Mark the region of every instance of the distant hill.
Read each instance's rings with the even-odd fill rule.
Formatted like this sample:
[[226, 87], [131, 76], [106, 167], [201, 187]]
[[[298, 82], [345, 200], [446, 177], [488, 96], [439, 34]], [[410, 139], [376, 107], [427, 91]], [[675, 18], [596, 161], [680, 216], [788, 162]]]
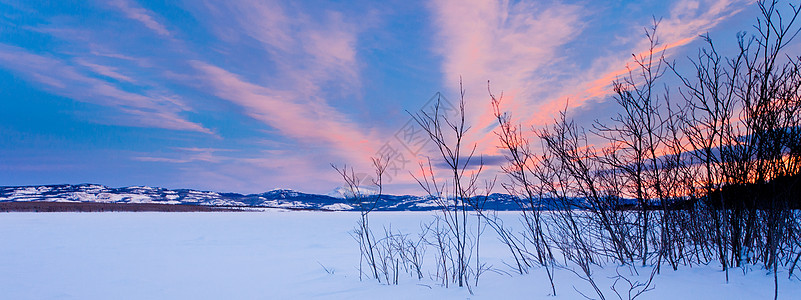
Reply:
[[[346, 194], [341, 191], [329, 195], [309, 194], [287, 189], [277, 189], [257, 194], [222, 193], [187, 189], [170, 189], [142, 186], [115, 188], [94, 184], [80, 184], [76, 185], [64, 184], [62, 185], [18, 186], [0, 187], [0, 203], [15, 202], [34, 202], [99, 203], [128, 204], [154, 204], [223, 207], [256, 207], [313, 210], [346, 211], [358, 210], [350, 199], [345, 198]], [[433, 198], [427, 196], [395, 195], [383, 195], [376, 206], [375, 211], [418, 211], [437, 210], [438, 208]], [[495, 193], [487, 198], [484, 209], [502, 211], [519, 209], [511, 195]]]

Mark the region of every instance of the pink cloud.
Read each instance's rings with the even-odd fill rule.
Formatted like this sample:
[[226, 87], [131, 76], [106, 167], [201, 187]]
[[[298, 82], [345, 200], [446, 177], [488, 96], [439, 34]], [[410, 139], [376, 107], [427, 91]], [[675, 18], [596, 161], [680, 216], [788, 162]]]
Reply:
[[[454, 1], [447, 0], [433, 2], [432, 9], [442, 42], [434, 46], [444, 59], [442, 68], [453, 95], [458, 91], [458, 83], [461, 76], [467, 93], [468, 109], [471, 113], [470, 122], [476, 131], [491, 127], [496, 121], [492, 115], [486, 81], [491, 80], [494, 93], [504, 92], [504, 108], [512, 110], [517, 114], [527, 115], [536, 95], [547, 88], [534, 78], [558, 62], [561, 56], [560, 48], [577, 36], [583, 25], [580, 20], [583, 15], [581, 7], [575, 5], [553, 4], [544, 9], [534, 3], [498, 1]], [[487, 130], [475, 133], [475, 140], [480, 143], [480, 153], [491, 155], [497, 154], [494, 134]]]
[[123, 81], [131, 83], [135, 83], [133, 79], [127, 76], [120, 74], [115, 68], [107, 66], [91, 63], [85, 60], [76, 60], [77, 63], [90, 69], [94, 72], [101, 75], [115, 79], [119, 81]]
[[[461, 1], [443, 0], [432, 3], [432, 9], [442, 42], [434, 46], [445, 59], [442, 68], [453, 95], [458, 91], [458, 84], [460, 75], [467, 91], [468, 109], [472, 111], [471, 123], [475, 129], [491, 129], [495, 119], [490, 115], [489, 100], [486, 90], [487, 80], [491, 80], [493, 92], [498, 95], [503, 91], [504, 99], [503, 110], [512, 112], [514, 116], [527, 125], [539, 126], [551, 120], [558, 111], [564, 108], [567, 98], [571, 107], [579, 107], [592, 100], [601, 101], [610, 95], [612, 81], [626, 73], [626, 65], [631, 63], [631, 53], [642, 54], [648, 47], [641, 30], [650, 24], [643, 24], [631, 29], [622, 42], [628, 50], [605, 54], [599, 50], [589, 67], [578, 69], [565, 54], [564, 46], [589, 27], [583, 7], [558, 3], [542, 8], [533, 3], [498, 1]], [[659, 39], [668, 50], [686, 45], [702, 34], [743, 9], [751, 0], [718, 0], [706, 1], [684, 0], [673, 5], [668, 16], [659, 24]], [[479, 152], [490, 155], [499, 154], [494, 147], [496, 137], [488, 130], [475, 133], [474, 140], [479, 142]], [[562, 76], [557, 83], [548, 77]]]
[[300, 91], [291, 89], [283, 90], [265, 87], [248, 82], [236, 75], [221, 68], [197, 61], [190, 63], [201, 73], [200, 79], [211, 88], [211, 92], [219, 98], [227, 100], [243, 107], [245, 114], [270, 126], [279, 130], [281, 134], [301, 141], [308, 144], [323, 143], [333, 146], [342, 157], [347, 157], [355, 161], [365, 161], [372, 155], [374, 140], [366, 134], [345, 116], [326, 104], [324, 100], [314, 95], [308, 95]]
[[115, 0], [108, 3], [113, 6], [125, 14], [127, 18], [138, 21], [143, 25], [160, 35], [165, 36], [170, 36], [170, 32], [166, 28], [166, 27], [154, 19], [152, 12], [139, 6], [135, 3], [125, 0]]
[[[611, 84], [616, 79], [627, 74], [626, 66], [633, 64], [632, 54], [642, 57], [647, 55], [648, 42], [644, 37], [640, 28], [639, 41], [631, 46], [629, 51], [620, 55], [601, 57], [596, 60], [595, 67], [573, 80], [570, 85], [577, 88], [565, 91], [558, 96], [539, 105], [537, 111], [528, 125], [539, 125], [550, 120], [554, 114], [565, 107], [565, 100], [569, 98], [569, 105], [573, 108], [583, 106], [587, 101], [600, 100], [604, 97], [608, 97], [612, 92]], [[660, 21], [658, 28], [659, 48], [665, 50], [668, 57], [673, 54], [675, 50], [694, 41], [701, 35], [716, 27], [721, 22], [737, 14], [754, 1], [748, 0], [714, 0], [708, 1], [684, 0], [678, 2], [672, 7], [670, 15]]]
[[207, 2], [206, 6], [212, 17], [204, 20], [221, 39], [230, 40], [242, 36], [255, 40], [264, 50], [266, 58], [275, 64], [274, 76], [268, 74], [266, 79], [247, 79], [222, 67], [201, 61], [191, 61], [191, 65], [200, 73], [199, 77], [215, 96], [239, 105], [248, 116], [279, 130], [281, 134], [309, 145], [323, 143], [332, 147], [332, 155], [342, 158], [349, 163], [361, 164], [369, 162], [369, 158], [379, 146], [372, 136], [370, 126], [360, 127], [346, 115], [330, 105], [329, 94], [349, 95], [360, 91], [359, 71], [356, 50], [359, 27], [338, 12], [327, 11], [318, 16], [312, 17], [281, 2], [240, 0], [225, 2]]

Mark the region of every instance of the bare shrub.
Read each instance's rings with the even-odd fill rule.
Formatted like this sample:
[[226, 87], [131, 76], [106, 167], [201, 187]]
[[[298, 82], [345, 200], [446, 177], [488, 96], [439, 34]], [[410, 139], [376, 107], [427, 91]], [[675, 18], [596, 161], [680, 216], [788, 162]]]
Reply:
[[381, 282], [381, 278], [379, 275], [378, 260], [382, 257], [376, 258], [376, 240], [370, 228], [369, 219], [369, 215], [375, 208], [377, 204], [381, 199], [383, 192], [383, 177], [387, 167], [389, 160], [388, 158], [371, 158], [374, 168], [375, 174], [375, 178], [370, 179], [370, 183], [377, 188], [377, 195], [372, 195], [366, 193], [362, 180], [353, 169], [346, 166], [338, 167], [335, 165], [331, 165], [340, 175], [345, 183], [350, 194], [351, 203], [355, 205], [360, 213], [360, 217], [357, 227], [353, 232], [354, 238], [358, 243], [360, 251], [360, 263], [359, 267], [360, 275], [360, 280], [363, 273], [362, 268], [362, 262], [366, 261], [372, 273], [373, 278]]
[[[465, 93], [462, 88], [456, 117], [448, 116], [443, 110], [439, 98], [432, 112], [423, 111], [411, 116], [420, 125], [434, 145], [439, 154], [436, 162], [445, 166], [445, 180], [439, 179], [430, 158], [426, 164], [420, 163], [421, 176], [415, 176], [415, 180], [427, 194], [437, 201], [441, 214], [439, 219], [445, 231], [435, 230], [438, 248], [443, 262], [443, 274], [451, 274], [450, 279], [460, 287], [466, 286], [470, 290], [469, 278], [471, 274], [478, 276], [480, 269], [478, 247], [481, 234], [481, 218], [476, 218], [477, 232], [472, 232], [469, 219], [471, 209], [478, 207], [474, 197], [480, 196], [479, 176], [483, 169], [483, 162], [480, 157], [475, 157], [476, 145], [468, 146], [464, 144], [469, 128], [465, 121]], [[471, 259], [475, 259], [477, 263], [476, 269], [471, 266]], [[441, 240], [447, 237], [448, 241]], [[446, 254], [445, 250], [452, 251]]]

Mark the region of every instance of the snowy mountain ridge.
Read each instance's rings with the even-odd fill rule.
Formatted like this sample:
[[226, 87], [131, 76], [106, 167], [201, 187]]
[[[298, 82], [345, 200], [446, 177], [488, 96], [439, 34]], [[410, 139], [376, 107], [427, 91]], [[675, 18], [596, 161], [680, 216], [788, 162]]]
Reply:
[[[262, 207], [294, 209], [345, 211], [359, 210], [358, 206], [349, 197], [349, 193], [342, 188], [326, 195], [304, 193], [288, 189], [275, 189], [267, 192], [256, 194], [221, 193], [209, 191], [200, 191], [188, 189], [177, 189], [173, 190], [159, 187], [138, 186], [114, 188], [96, 184], [63, 184], [58, 185], [24, 186], [8, 186], [0, 187], [0, 202], [16, 202], [37, 201], [62, 202], [132, 203], [220, 206], [243, 207]], [[383, 195], [374, 209], [378, 211], [415, 211], [440, 209], [432, 197], [406, 195], [402, 196], [390, 195]], [[501, 194], [491, 194], [486, 202], [485, 210], [517, 210], [518, 207], [511, 195]], [[362, 191], [367, 195], [375, 195], [370, 191]]]

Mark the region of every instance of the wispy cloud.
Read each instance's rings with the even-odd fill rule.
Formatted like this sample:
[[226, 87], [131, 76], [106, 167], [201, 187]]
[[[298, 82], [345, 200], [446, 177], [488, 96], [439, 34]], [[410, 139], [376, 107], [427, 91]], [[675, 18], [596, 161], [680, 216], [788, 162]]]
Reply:
[[[287, 8], [279, 1], [233, 0], [235, 1], [207, 3], [213, 18], [205, 20], [221, 39], [231, 39], [231, 35], [242, 35], [256, 40], [267, 53], [266, 58], [277, 64], [277, 72], [287, 79], [301, 91], [308, 90], [316, 93], [323, 83], [333, 84], [338, 88], [356, 91], [359, 87], [358, 68], [355, 48], [360, 27], [350, 22], [341, 12], [327, 11], [313, 17], [301, 11]], [[229, 20], [233, 20], [234, 24], [227, 24]]]
[[[584, 13], [580, 6], [555, 3], [542, 7], [535, 3], [499, 1], [458, 1], [445, 0], [434, 2], [432, 7], [441, 42], [433, 47], [444, 57], [443, 69], [446, 83], [453, 88], [462, 79], [468, 94], [470, 109], [475, 112], [471, 121], [474, 127], [481, 129], [490, 128], [494, 121], [490, 114], [490, 104], [486, 81], [491, 80], [494, 89], [503, 89], [507, 107], [513, 107], [516, 112], [523, 112], [537, 102], [536, 98], [546, 86], [539, 78], [546, 78], [563, 57], [560, 48], [577, 36], [584, 24], [581, 20]], [[478, 134], [488, 134], [487, 130]]]
[[[622, 43], [622, 50], [614, 52], [577, 53], [583, 56], [590, 55], [591, 62], [583, 66], [577, 65], [567, 48], [576, 38], [592, 30], [593, 18], [585, 18], [591, 14], [584, 7], [559, 3], [550, 3], [546, 7], [527, 2], [497, 1], [459, 1], [444, 0], [433, 3], [432, 8], [442, 43], [434, 46], [444, 58], [443, 69], [446, 82], [454, 86], [462, 75], [472, 110], [481, 113], [473, 116], [472, 125], [485, 131], [477, 133], [481, 145], [494, 145], [495, 136], [490, 132], [494, 121], [488, 113], [489, 103], [486, 88], [489, 79], [496, 94], [503, 90], [505, 110], [510, 111], [528, 125], [541, 125], [550, 120], [558, 110], [563, 109], [568, 98], [571, 107], [579, 107], [592, 100], [601, 101], [610, 94], [612, 81], [626, 73], [626, 65], [631, 62], [632, 53], [639, 54], [646, 50], [648, 45], [644, 38], [643, 29], [648, 23], [636, 25], [625, 32], [610, 33], [610, 42]], [[682, 0], [672, 5], [669, 15], [659, 24], [659, 37], [663, 47], [670, 49], [688, 44], [698, 36], [739, 12], [751, 0]], [[484, 153], [497, 153], [495, 147], [485, 147]]]
[[[260, 155], [224, 154], [213, 151], [170, 150], [163, 155], [139, 155], [132, 158], [139, 162], [170, 163], [187, 168], [197, 165], [208, 164], [231, 171], [229, 175], [241, 182], [253, 182], [240, 177], [233, 168], [253, 173], [274, 170], [292, 174], [276, 180], [286, 182], [288, 177], [302, 183], [310, 173], [326, 177], [331, 172], [328, 162], [346, 162], [350, 164], [367, 164], [377, 145], [372, 136], [377, 125], [361, 124], [345, 111], [337, 110], [353, 95], [361, 92], [357, 54], [358, 34], [365, 27], [345, 12], [321, 10], [275, 1], [241, 1], [191, 3], [184, 5], [212, 35], [206, 46], [213, 49], [207, 52], [193, 48], [192, 41], [182, 40], [161, 23], [159, 14], [141, 7], [134, 1], [111, 1], [105, 7], [120, 12], [126, 17], [142, 24], [131, 29], [137, 42], [159, 42], [159, 49], [129, 48], [132, 43], [108, 39], [107, 32], [67, 22], [30, 26], [26, 29], [51, 36], [70, 45], [70, 49], [48, 49], [52, 55], [15, 47], [0, 48], [0, 65], [14, 70], [53, 93], [83, 101], [111, 107], [131, 117], [112, 121], [117, 124], [196, 131], [215, 134], [202, 124], [188, 121], [186, 117], [194, 109], [221, 109], [217, 99], [237, 105], [234, 111], [276, 129], [265, 134], [271, 139], [294, 141], [292, 146], [304, 149], [280, 154], [265, 152]], [[239, 56], [260, 57], [260, 63], [251, 64]], [[203, 100], [184, 99], [186, 90]], [[32, 63], [42, 68], [25, 68]], [[294, 168], [285, 164], [293, 160]], [[176, 24], [175, 33], [182, 29]], [[232, 166], [222, 167], [223, 162]]]
[[[272, 67], [271, 72], [257, 76], [238, 73], [237, 69], [199, 60], [189, 63], [198, 73], [194, 80], [200, 81], [209, 93], [239, 106], [244, 114], [277, 130], [280, 135], [298, 143], [296, 147], [305, 151], [293, 151], [285, 148], [263, 152], [259, 155], [233, 158], [223, 165], [218, 165], [213, 173], [196, 173], [203, 176], [237, 184], [249, 183], [253, 187], [269, 182], [274, 185], [293, 188], [302, 185], [322, 192], [340, 183], [328, 163], [335, 162], [363, 166], [369, 164], [368, 158], [376, 152], [379, 140], [374, 132], [375, 125], [361, 123], [346, 112], [338, 110], [334, 104], [342, 104], [347, 98], [362, 91], [357, 53], [358, 37], [365, 24], [356, 24], [354, 16], [348, 17], [345, 12], [319, 11], [313, 16], [295, 6], [275, 1], [240, 1], [206, 3], [209, 16], [203, 20], [210, 30], [229, 45], [249, 45], [254, 42]], [[315, 183], [308, 183], [309, 174], [314, 174]]]
[[127, 0], [114, 0], [107, 3], [110, 5], [121, 11], [128, 18], [139, 22], [146, 27], [160, 35], [165, 36], [170, 36], [170, 33], [164, 25], [155, 20], [154, 14], [150, 11], [141, 7], [134, 2]]
[[75, 62], [90, 69], [95, 73], [111, 78], [121, 81], [132, 83], [134, 83], [133, 79], [125, 75], [119, 73], [116, 68], [108, 66], [91, 63], [85, 60], [79, 59]]
[[[550, 120], [550, 116], [559, 110], [564, 108], [564, 99], [570, 99], [570, 107], [578, 107], [584, 105], [587, 101], [598, 100], [611, 94], [611, 83], [628, 72], [627, 67], [633, 63], [632, 54], [640, 56], [645, 55], [649, 45], [644, 36], [644, 28], [651, 24], [644, 24], [632, 31], [637, 34], [628, 39], [633, 40], [626, 52], [597, 58], [593, 67], [581, 76], [574, 78], [570, 84], [576, 88], [568, 90], [540, 106], [532, 124], [538, 124], [544, 120]], [[686, 45], [697, 39], [699, 35], [704, 34], [715, 27], [723, 21], [737, 14], [754, 1], [750, 0], [681, 0], [672, 6], [669, 17], [659, 18], [657, 35], [660, 43], [659, 49], [665, 49], [667, 57], [673, 54], [675, 49]]]
[[344, 157], [359, 158], [363, 160], [368, 157], [371, 150], [371, 139], [358, 127], [346, 117], [320, 99], [313, 95], [305, 95], [292, 90], [281, 90], [269, 88], [251, 83], [244, 80], [240, 77], [219, 67], [210, 65], [203, 62], [195, 61], [191, 64], [201, 72], [199, 79], [212, 89], [209, 91], [218, 97], [232, 102], [243, 107], [244, 113], [251, 117], [279, 130], [283, 136], [287, 136], [308, 144], [317, 144], [322, 142], [334, 147]]
[[358, 27], [347, 21], [341, 12], [325, 11], [315, 18], [276, 1], [241, 1], [207, 3], [211, 17], [206, 19], [207, 25], [223, 39], [231, 39], [231, 33], [256, 41], [264, 53], [265, 58], [273, 63], [275, 70], [263, 77], [252, 79], [223, 67], [204, 61], [192, 61], [191, 65], [199, 72], [199, 78], [211, 88], [210, 92], [220, 98], [241, 106], [245, 114], [279, 130], [282, 135], [309, 145], [315, 145], [321, 142], [333, 147], [331, 151], [334, 155], [352, 160], [366, 160], [375, 148], [369, 133], [369, 126], [361, 126], [331, 105], [332, 95], [341, 100], [346, 95], [358, 92], [360, 88], [359, 72], [356, 54]]
[[288, 188], [310, 192], [324, 193], [329, 191], [340, 183], [335, 176], [326, 176], [334, 170], [321, 171], [319, 163], [307, 155], [301, 155], [297, 153], [286, 153], [281, 156], [262, 153], [251, 157], [226, 160], [222, 163], [203, 165], [187, 164], [181, 168], [185, 176], [176, 180], [186, 182], [182, 184], [178, 182], [178, 186], [190, 186], [199, 182], [203, 182], [211, 189], [222, 191], [232, 191], [250, 193], [262, 192], [274, 188]]
[[44, 88], [54, 93], [81, 101], [112, 107], [129, 116], [124, 122], [129, 125], [191, 131], [212, 134], [212, 131], [197, 123], [189, 121], [180, 114], [189, 111], [188, 106], [175, 96], [157, 92], [136, 93], [123, 90], [111, 82], [92, 77], [92, 72], [109, 77], [118, 76], [117, 80], [128, 78], [118, 74], [107, 73], [111, 68], [94, 64], [88, 64], [82, 61], [73, 66], [68, 61], [50, 56], [31, 53], [24, 49], [13, 46], [0, 45], [0, 66], [10, 69], [27, 77], [31, 80], [42, 84]]
[[185, 164], [183, 163], [199, 162], [218, 163], [231, 160], [233, 158], [217, 155], [217, 153], [224, 152], [230, 152], [235, 150], [229, 149], [205, 148], [199, 148], [195, 147], [189, 148], [179, 147], [174, 149], [179, 153], [168, 157], [166, 156], [142, 156], [134, 157], [134, 160], [149, 162], [163, 162]]
[[234, 191], [242, 193], [255, 193], [278, 187], [295, 189], [311, 192], [324, 193], [341, 183], [327, 164], [320, 163], [328, 158], [326, 153], [306, 153], [288, 150], [265, 150], [254, 153], [245, 153], [232, 149], [204, 148], [172, 148], [170, 152], [157, 155], [149, 153], [134, 157], [133, 160], [144, 163], [152, 163], [159, 164], [166, 163], [175, 165], [181, 175], [170, 179], [168, 184], [182, 187], [195, 186], [200, 182], [204, 183], [202, 188], [220, 191]]

